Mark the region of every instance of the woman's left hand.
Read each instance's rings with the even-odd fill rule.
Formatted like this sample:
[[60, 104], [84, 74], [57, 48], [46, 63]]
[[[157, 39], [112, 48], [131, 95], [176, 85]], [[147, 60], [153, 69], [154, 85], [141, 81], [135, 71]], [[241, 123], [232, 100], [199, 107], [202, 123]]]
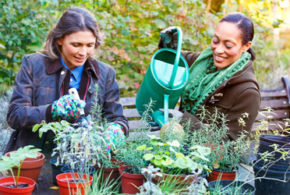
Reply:
[[114, 150], [120, 146], [123, 146], [125, 143], [125, 137], [124, 133], [122, 129], [123, 129], [121, 125], [116, 123], [108, 123], [108, 125], [105, 131], [105, 140], [107, 144], [107, 153], [108, 153], [112, 150]]

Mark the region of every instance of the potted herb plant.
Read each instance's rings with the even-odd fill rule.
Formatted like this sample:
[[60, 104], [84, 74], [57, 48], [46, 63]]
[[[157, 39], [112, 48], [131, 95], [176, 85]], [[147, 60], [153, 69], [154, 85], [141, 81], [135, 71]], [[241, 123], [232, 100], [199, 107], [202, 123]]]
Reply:
[[120, 160], [125, 163], [124, 164], [123, 166], [119, 167], [119, 171], [121, 176], [121, 183], [122, 193], [133, 194], [135, 194], [139, 192], [139, 191], [138, 187], [142, 185], [144, 183], [145, 179], [144, 175], [141, 173], [141, 169], [145, 167], [149, 164], [146, 160], [143, 159], [143, 155], [146, 153], [142, 151], [137, 151], [136, 148], [141, 145], [142, 142], [146, 142], [146, 140], [143, 140], [143, 141], [127, 142], [125, 146], [120, 150], [118, 152], [115, 158]]
[[161, 173], [161, 177], [157, 176], [155, 180], [160, 181], [165, 180], [167, 177], [178, 180], [179, 184], [185, 185], [189, 185], [193, 182], [199, 180], [200, 174], [203, 169], [207, 169], [207, 165], [202, 161], [208, 161], [207, 157], [210, 153], [210, 149], [204, 146], [200, 146], [196, 145], [191, 147], [187, 155], [185, 155], [180, 143], [176, 140], [165, 142], [161, 141], [159, 137], [149, 136], [151, 137], [151, 141], [149, 146], [145, 145], [140, 146], [136, 149], [139, 151], [146, 151], [145, 155], [142, 157], [156, 167], [160, 168]]
[[101, 156], [100, 162], [100, 166], [97, 164], [95, 167], [98, 172], [102, 173], [101, 180], [104, 182], [106, 182], [106, 180], [109, 180], [109, 182], [118, 182], [120, 179], [119, 167], [123, 165], [124, 163], [121, 161], [114, 158], [109, 154], [108, 154], [103, 158]]
[[91, 189], [89, 193], [91, 195], [103, 195], [114, 194], [118, 194], [119, 192], [120, 185], [119, 181], [113, 180], [112, 181], [109, 177], [105, 178], [104, 179], [102, 170], [94, 172], [93, 181]]
[[120, 148], [115, 156], [116, 159], [122, 161], [124, 164], [119, 167], [119, 171], [121, 176], [121, 187], [123, 193], [131, 194], [135, 194], [140, 192], [139, 187], [142, 186], [146, 179], [142, 173], [141, 170], [149, 165], [149, 162], [144, 159], [143, 156], [147, 151], [138, 151], [135, 149], [144, 144], [150, 144], [150, 137], [148, 136], [150, 133], [151, 127], [148, 122], [152, 120], [150, 115], [153, 111], [151, 108], [153, 104], [152, 100], [144, 107], [146, 108], [141, 117], [141, 124], [142, 124], [139, 128], [135, 130], [134, 134], [130, 135], [126, 140], [126, 144], [121, 148]]
[[229, 140], [225, 141], [220, 145], [215, 148], [216, 151], [222, 151], [221, 153], [217, 152], [213, 152], [210, 156], [210, 165], [213, 169], [209, 176], [207, 177], [208, 181], [213, 181], [218, 179], [221, 180], [234, 180], [236, 176], [237, 168], [238, 164], [240, 163], [242, 158], [245, 154], [248, 149], [249, 148], [246, 140], [245, 135], [241, 135], [238, 139], [234, 140]]
[[181, 185], [179, 180], [175, 177], [176, 178], [168, 178], [168, 177], [162, 182], [156, 184], [151, 180], [156, 177], [161, 177], [162, 175], [159, 171], [161, 170], [151, 165], [147, 166], [149, 167], [143, 168], [142, 167], [142, 172], [146, 178], [147, 180], [140, 188], [140, 193], [137, 194], [140, 195], [148, 195], [155, 194], [153, 195], [174, 194], [186, 194], [197, 195], [204, 194], [207, 192], [207, 188], [208, 184], [206, 179], [205, 178], [201, 178], [197, 181], [193, 182], [188, 186]]
[[[26, 158], [36, 158], [40, 149], [35, 148], [34, 149], [32, 145], [27, 145], [29, 146], [22, 147], [6, 156], [6, 155], [2, 156], [2, 158], [0, 161], [0, 171], [4, 171], [9, 170], [12, 176], [8, 177], [4, 177], [0, 179], [0, 190], [1, 194], [5, 195], [6, 194], [18, 194], [27, 195], [31, 194], [35, 186], [35, 181], [29, 178], [20, 176], [21, 170], [21, 166], [23, 162]], [[14, 174], [12, 169], [16, 166], [18, 167], [17, 173], [16, 177]]]
[[98, 161], [98, 162], [95, 166], [96, 170], [100, 172], [102, 172], [102, 179], [105, 183], [106, 179], [108, 179], [112, 182], [120, 180], [119, 167], [124, 164], [121, 160], [116, 159], [115, 157], [118, 152], [125, 144], [125, 136], [119, 132], [114, 131], [110, 131], [113, 129], [112, 126], [115, 127], [115, 124], [111, 125], [112, 124], [108, 123], [105, 128], [107, 130], [105, 130], [103, 135], [106, 142], [105, 145], [107, 149], [104, 151], [104, 155], [100, 155]]
[[94, 165], [98, 163], [100, 158], [105, 155], [106, 148], [105, 147], [105, 142], [103, 134], [103, 127], [96, 123], [90, 122], [85, 126], [79, 126], [76, 124], [70, 124], [65, 121], [55, 122], [53, 124], [44, 124], [41, 126], [34, 127], [34, 131], [39, 130], [39, 134], [48, 131], [52, 127], [55, 134], [55, 140], [56, 146], [53, 150], [52, 156], [56, 156], [57, 161], [55, 166], [62, 165], [66, 165], [68, 170], [61, 174], [56, 176], [57, 182], [60, 187], [60, 194], [66, 194], [69, 192], [75, 194], [79, 192], [83, 194], [88, 191], [89, 187], [92, 183], [92, 176], [88, 175], [94, 170]]
[[248, 149], [249, 142], [247, 142], [246, 137], [243, 133], [235, 140], [230, 140], [227, 135], [228, 129], [225, 116], [216, 109], [215, 113], [213, 115], [209, 115], [207, 111], [203, 107], [200, 112], [201, 123], [197, 129], [190, 129], [190, 121], [185, 125], [186, 139], [187, 137], [186, 144], [188, 148], [194, 145], [203, 145], [208, 147], [212, 150], [208, 158], [209, 160], [207, 164], [211, 172], [207, 178], [209, 182], [217, 179], [224, 180], [234, 180], [236, 176], [236, 169], [242, 158]]
[[[39, 152], [38, 151], [36, 158], [25, 158], [21, 165], [21, 169], [20, 176], [27, 177], [33, 179], [36, 183], [41, 170], [41, 169], [45, 161], [45, 156], [43, 153]], [[16, 166], [12, 168], [14, 175], [17, 175], [18, 169], [18, 167]], [[12, 153], [16, 151], [12, 151], [7, 153], [6, 152], [5, 156], [10, 156], [11, 154]]]

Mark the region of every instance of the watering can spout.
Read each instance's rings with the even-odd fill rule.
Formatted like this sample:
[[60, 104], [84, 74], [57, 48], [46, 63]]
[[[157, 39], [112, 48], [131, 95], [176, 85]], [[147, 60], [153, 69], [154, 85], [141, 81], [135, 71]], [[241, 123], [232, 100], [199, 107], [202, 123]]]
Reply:
[[[181, 54], [182, 40], [182, 30], [178, 27], [171, 27], [171, 30], [177, 32], [178, 39], [177, 46], [176, 50], [169, 48], [164, 48], [160, 49], [152, 56], [151, 60], [150, 65], [146, 73], [143, 81], [140, 87], [136, 97], [136, 107], [141, 117], [151, 99], [156, 103], [150, 108], [153, 112], [152, 116], [155, 122], [156, 122], [161, 126], [168, 121], [168, 109], [173, 109], [177, 103], [180, 96], [188, 80], [189, 74], [189, 70], [187, 62]], [[168, 35], [167, 39], [165, 33], [161, 31], [161, 36], [165, 36], [165, 41], [172, 41]], [[160, 111], [161, 108], [163, 108], [164, 112]]]

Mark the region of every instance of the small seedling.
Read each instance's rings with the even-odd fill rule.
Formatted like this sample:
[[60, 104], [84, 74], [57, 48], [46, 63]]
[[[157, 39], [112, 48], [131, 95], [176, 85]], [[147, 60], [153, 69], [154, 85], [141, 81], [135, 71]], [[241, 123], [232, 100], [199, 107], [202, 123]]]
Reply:
[[[14, 185], [17, 189], [18, 185], [18, 182], [20, 174], [21, 168], [21, 166], [26, 158], [36, 158], [38, 154], [36, 153], [40, 151], [40, 149], [36, 148], [33, 147], [35, 146], [29, 145], [28, 146], [22, 147], [17, 150], [18, 151], [11, 152], [10, 151], [9, 156], [3, 155], [1, 160], [0, 161], [0, 171], [4, 171], [9, 170], [14, 180]], [[12, 168], [14, 167], [16, 166], [18, 167], [17, 176], [15, 177], [13, 173]]]

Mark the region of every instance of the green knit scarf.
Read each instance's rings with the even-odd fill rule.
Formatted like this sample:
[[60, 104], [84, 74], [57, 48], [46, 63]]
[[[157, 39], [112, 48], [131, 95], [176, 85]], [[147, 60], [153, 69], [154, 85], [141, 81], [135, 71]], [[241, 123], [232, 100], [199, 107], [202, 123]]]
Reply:
[[217, 70], [214, 64], [213, 57], [212, 48], [207, 48], [201, 53], [197, 59], [190, 68], [190, 72], [189, 81], [185, 88], [181, 97], [182, 99], [182, 108], [194, 115], [196, 111], [206, 98], [219, 87], [222, 83], [230, 78], [235, 74], [243, 69], [247, 65], [249, 61], [251, 56], [248, 52], [244, 52], [239, 59], [229, 66], [221, 70]]

